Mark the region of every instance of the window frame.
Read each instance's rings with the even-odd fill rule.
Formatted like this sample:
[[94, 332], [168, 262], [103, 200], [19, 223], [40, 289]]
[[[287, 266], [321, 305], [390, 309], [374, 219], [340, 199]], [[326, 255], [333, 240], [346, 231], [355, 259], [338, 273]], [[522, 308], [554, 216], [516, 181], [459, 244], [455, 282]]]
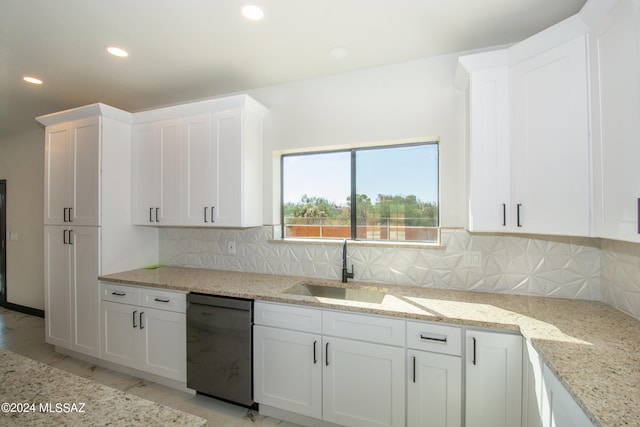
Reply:
[[[350, 153], [350, 195], [351, 199], [350, 218], [350, 236], [348, 240], [363, 242], [369, 242], [399, 244], [439, 244], [441, 211], [440, 206], [440, 142], [438, 138], [426, 138], [416, 142], [392, 143], [388, 143], [377, 145], [358, 146], [323, 150], [322, 149], [306, 151], [293, 151], [280, 154], [280, 231], [282, 240], [307, 240], [294, 237], [286, 237], [285, 230], [284, 173], [284, 161], [285, 157], [327, 154], [336, 153]], [[436, 217], [437, 221], [438, 237], [435, 242], [430, 241], [392, 240], [379, 240], [359, 239], [357, 236], [357, 211], [356, 206], [357, 202], [356, 179], [357, 174], [356, 159], [356, 152], [363, 151], [396, 148], [422, 146], [428, 145], [435, 145], [437, 150], [437, 169], [436, 178], [437, 198], [436, 202], [437, 208], [437, 213]], [[339, 240], [340, 239], [318, 238], [308, 238], [311, 240], [320, 242], [325, 241]]]

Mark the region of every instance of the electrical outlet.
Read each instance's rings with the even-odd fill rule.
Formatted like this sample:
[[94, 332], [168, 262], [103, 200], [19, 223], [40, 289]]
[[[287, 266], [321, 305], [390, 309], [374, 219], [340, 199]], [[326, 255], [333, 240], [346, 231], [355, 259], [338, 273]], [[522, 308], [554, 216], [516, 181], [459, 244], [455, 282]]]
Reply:
[[228, 241], [227, 244], [227, 250], [228, 254], [235, 254], [236, 252], [236, 242], [234, 241]]
[[482, 251], [465, 251], [463, 255], [463, 261], [464, 267], [471, 268], [482, 268]]

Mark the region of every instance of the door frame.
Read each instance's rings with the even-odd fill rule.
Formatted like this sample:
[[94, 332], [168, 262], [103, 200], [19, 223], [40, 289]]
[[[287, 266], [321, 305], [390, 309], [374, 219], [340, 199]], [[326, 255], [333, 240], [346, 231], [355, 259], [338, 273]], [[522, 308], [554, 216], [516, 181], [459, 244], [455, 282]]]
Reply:
[[4, 244], [4, 249], [1, 253], [0, 260], [0, 267], [4, 272], [4, 283], [0, 283], [0, 307], [4, 307], [16, 311], [40, 317], [44, 317], [44, 310], [34, 308], [12, 303], [7, 301], [8, 278], [7, 277], [7, 254], [8, 250], [6, 221], [7, 215], [7, 180], [3, 178], [0, 182], [0, 197], [4, 200], [0, 205], [0, 245]]
[[7, 235], [6, 228], [6, 180], [0, 180], [0, 306], [6, 306], [7, 302], [6, 295], [6, 258], [7, 246], [6, 239]]

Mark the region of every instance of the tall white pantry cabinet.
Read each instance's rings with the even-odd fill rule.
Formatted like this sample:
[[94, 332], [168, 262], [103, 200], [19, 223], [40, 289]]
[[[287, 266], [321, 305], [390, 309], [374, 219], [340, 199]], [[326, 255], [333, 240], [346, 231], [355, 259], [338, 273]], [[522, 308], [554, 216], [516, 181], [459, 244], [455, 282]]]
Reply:
[[131, 146], [131, 114], [103, 104], [93, 104], [88, 106], [37, 117], [38, 121], [45, 126], [45, 206], [44, 210], [45, 314], [46, 342], [62, 348], [96, 357], [100, 357], [99, 290], [98, 276], [157, 263], [157, 230], [131, 226], [130, 218]]

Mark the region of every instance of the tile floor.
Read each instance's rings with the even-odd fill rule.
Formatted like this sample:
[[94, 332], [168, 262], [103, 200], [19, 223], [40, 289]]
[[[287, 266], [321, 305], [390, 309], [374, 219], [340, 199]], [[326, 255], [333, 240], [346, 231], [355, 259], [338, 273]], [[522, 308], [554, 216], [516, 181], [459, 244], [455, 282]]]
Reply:
[[196, 415], [208, 420], [208, 425], [218, 427], [246, 427], [250, 426], [263, 427], [275, 426], [288, 427], [296, 427], [296, 424], [258, 415], [256, 412], [200, 395], [195, 395], [177, 390], [151, 382], [103, 368], [55, 352], [54, 347], [44, 342], [44, 319], [10, 310], [0, 307], [0, 347], [68, 372], [158, 403]]

